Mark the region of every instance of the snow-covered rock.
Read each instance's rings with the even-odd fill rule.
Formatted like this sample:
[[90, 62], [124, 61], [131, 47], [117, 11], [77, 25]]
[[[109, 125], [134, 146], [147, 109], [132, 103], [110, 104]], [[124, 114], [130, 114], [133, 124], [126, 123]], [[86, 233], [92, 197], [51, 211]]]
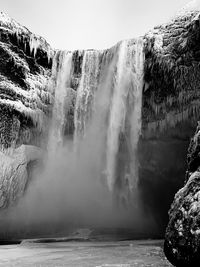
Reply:
[[168, 226], [166, 230], [165, 241], [165, 253], [168, 259], [176, 266], [200, 266], [200, 256], [199, 252], [200, 248], [200, 152], [200, 127], [198, 124], [197, 130], [195, 136], [191, 140], [190, 146], [188, 150], [188, 169], [186, 173], [186, 180], [185, 184], [183, 188], [179, 190], [175, 196], [173, 203], [169, 212], [169, 222]]
[[[146, 44], [145, 51], [146, 55], [145, 70], [145, 77], [146, 89], [144, 93], [143, 119], [144, 131], [145, 136], [150, 137], [157, 137], [163, 134], [170, 137], [176, 135], [183, 138], [192, 136], [196, 122], [200, 114], [199, 95], [200, 97], [200, 72], [199, 68], [200, 56], [200, 50], [199, 46], [200, 38], [200, 11], [193, 9], [185, 8], [174, 18], [168, 23], [158, 26], [154, 29], [145, 35]], [[180, 131], [181, 127], [185, 131]]]
[[38, 148], [33, 146], [23, 145], [13, 150], [5, 150], [4, 152], [0, 152], [0, 209], [5, 208], [13, 204], [15, 204], [18, 199], [23, 196], [26, 187], [29, 179], [29, 172], [28, 167], [29, 163], [33, 162], [42, 158], [42, 151]]
[[[46, 134], [47, 129], [46, 124], [46, 117], [48, 116], [51, 104], [52, 96], [48, 89], [48, 83], [51, 72], [52, 59], [54, 55], [54, 51], [47, 42], [43, 38], [32, 33], [25, 27], [9, 17], [6, 13], [0, 12], [0, 209], [5, 208], [13, 204], [23, 195], [30, 178], [29, 175], [30, 163], [38, 159], [41, 153], [40, 149], [34, 146], [41, 146], [42, 137]], [[28, 144], [28, 146], [23, 145]]]
[[183, 184], [186, 170], [186, 156], [191, 136], [193, 136], [200, 113], [200, 50], [200, 25], [199, 21], [200, 17], [200, 12], [194, 8], [190, 13], [188, 8], [180, 15], [176, 16], [169, 22], [156, 27], [145, 35], [145, 74], [144, 72], [145, 84], [143, 93], [142, 122], [143, 127], [140, 148], [140, 187], [145, 207], [156, 216], [156, 220], [161, 225], [165, 225], [168, 221], [167, 211], [173, 199], [174, 195]]
[[48, 114], [49, 109], [49, 105], [51, 101], [51, 96], [48, 90], [48, 82], [51, 71], [52, 58], [54, 53], [49, 44], [41, 37], [34, 34], [4, 13], [0, 11], [0, 106], [1, 110], [0, 115], [0, 144], [1, 150], [17, 146], [24, 143], [29, 144], [38, 144], [38, 136], [42, 135], [45, 129], [45, 115]]

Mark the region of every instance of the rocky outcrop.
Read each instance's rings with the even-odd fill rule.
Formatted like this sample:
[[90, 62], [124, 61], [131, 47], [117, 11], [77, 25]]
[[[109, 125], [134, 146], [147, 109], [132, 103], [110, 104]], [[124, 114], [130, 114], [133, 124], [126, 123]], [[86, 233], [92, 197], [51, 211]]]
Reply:
[[157, 27], [145, 36], [146, 41], [145, 52], [146, 56], [145, 69], [145, 78], [144, 101], [143, 115], [144, 121], [144, 133], [148, 136], [159, 136], [163, 132], [165, 136], [174, 136], [182, 138], [190, 137], [198, 116], [199, 116], [199, 95], [200, 81], [199, 77], [200, 71], [199, 67], [200, 57], [200, 50], [199, 46], [200, 36], [200, 13], [197, 11], [191, 11], [178, 16], [169, 23]]
[[184, 187], [180, 190], [179, 190], [175, 196], [174, 201], [169, 212], [169, 222], [168, 226], [166, 230], [165, 243], [165, 253], [168, 259], [176, 266], [199, 266], [200, 262], [200, 203], [200, 135], [200, 125], [198, 125], [196, 133], [194, 137], [191, 141], [188, 151], [188, 155], [187, 159], [188, 163], [188, 168], [186, 174], [186, 179]]
[[[8, 207], [17, 201], [23, 194], [29, 179], [33, 163], [39, 158], [41, 153], [39, 148], [29, 145], [41, 146], [42, 137], [46, 134], [46, 117], [49, 113], [51, 101], [51, 93], [48, 89], [48, 82], [51, 72], [52, 59], [54, 52], [46, 41], [42, 38], [37, 36], [2, 12], [0, 12], [0, 111], [0, 190], [0, 209]], [[28, 144], [28, 146], [23, 145]]]
[[52, 59], [54, 52], [46, 41], [42, 38], [32, 33], [27, 29], [9, 17], [1, 11], [0, 16], [0, 107], [1, 111], [0, 116], [0, 139], [1, 149], [6, 149], [10, 147], [15, 147], [21, 144], [38, 144], [39, 137], [43, 134], [45, 120], [45, 116], [48, 112], [51, 96], [47, 88], [48, 81], [51, 71]]
[[[169, 222], [166, 230], [165, 241], [165, 253], [168, 259], [176, 266], [199, 266], [200, 262], [199, 251], [200, 251], [199, 232], [200, 226], [199, 213], [200, 209], [199, 200], [200, 189], [199, 185], [200, 171], [199, 151], [200, 143], [200, 128], [198, 124], [195, 136], [191, 141], [188, 151], [186, 176], [184, 174], [185, 180], [184, 187], [176, 193], [173, 203], [169, 212]], [[199, 66], [200, 62], [199, 53], [199, 43], [200, 33], [199, 29], [200, 25], [199, 5], [199, 1], [192, 1], [179, 16], [182, 21], [187, 19], [187, 23], [185, 25], [185, 33], [180, 34], [179, 41], [176, 49], [174, 49], [179, 68], [181, 70], [176, 77], [176, 81], [179, 81], [185, 95], [186, 104], [182, 103], [182, 108], [188, 112], [186, 127], [182, 127], [182, 133], [189, 135], [192, 129], [195, 120], [199, 119], [199, 101], [198, 97], [199, 91]], [[177, 99], [178, 99], [179, 94], [178, 92]]]

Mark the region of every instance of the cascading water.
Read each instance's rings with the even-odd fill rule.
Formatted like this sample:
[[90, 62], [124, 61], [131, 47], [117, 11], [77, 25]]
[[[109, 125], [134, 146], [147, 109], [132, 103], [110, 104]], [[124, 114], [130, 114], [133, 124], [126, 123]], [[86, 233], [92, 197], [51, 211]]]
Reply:
[[79, 137], [84, 135], [85, 129], [86, 129], [86, 125], [91, 117], [92, 113], [92, 106], [94, 95], [98, 85], [99, 64], [100, 52], [91, 50], [92, 51], [84, 51], [82, 67], [82, 73], [79, 87], [78, 87], [76, 104], [75, 109], [75, 122], [74, 120], [75, 127], [75, 131], [74, 135], [75, 143], [76, 143]]
[[[108, 187], [112, 194], [116, 191], [118, 191], [119, 198], [123, 198], [126, 203], [128, 200], [128, 196], [137, 185], [138, 175], [138, 165], [137, 148], [141, 127], [141, 114], [143, 79], [143, 67], [144, 63], [143, 54], [143, 41], [139, 39], [122, 41], [110, 51], [105, 53], [101, 51], [88, 50], [83, 52], [83, 56], [81, 78], [78, 87], [74, 115], [74, 123], [75, 127], [74, 138], [74, 146], [81, 142], [83, 136], [88, 135], [88, 129], [90, 129], [90, 140], [94, 140], [98, 137], [101, 141], [102, 152], [96, 151], [102, 159], [102, 170], [99, 174], [99, 180], [102, 176], [106, 177]], [[62, 52], [57, 60], [55, 60], [53, 68], [53, 76], [55, 76], [55, 99], [53, 111], [52, 124], [49, 140], [49, 148], [54, 154], [59, 144], [63, 144], [64, 135], [63, 130], [67, 119], [66, 112], [70, 103], [70, 84], [72, 72], [72, 59], [73, 53], [69, 52]], [[127, 151], [123, 151], [125, 159], [124, 166], [118, 167], [120, 159], [119, 158], [121, 142], [120, 138], [122, 135], [127, 141]], [[99, 132], [97, 134], [97, 123]], [[100, 109], [97, 105], [101, 105]]]
[[53, 82], [55, 92], [54, 95], [54, 103], [52, 117], [51, 125], [49, 133], [48, 148], [48, 153], [51, 155], [55, 154], [57, 149], [63, 145], [64, 129], [66, 122], [66, 117], [67, 109], [69, 108], [71, 100], [71, 91], [70, 84], [71, 78], [70, 73], [71, 75], [72, 59], [72, 52], [61, 51], [57, 51], [54, 59], [52, 71], [52, 76]]
[[133, 99], [132, 112], [130, 113], [131, 129], [131, 152], [132, 150], [131, 173], [133, 178], [131, 181], [131, 187], [135, 187], [137, 185], [138, 179], [138, 170], [139, 166], [138, 159], [138, 150], [137, 152], [139, 139], [141, 133], [142, 115], [142, 96], [143, 88], [144, 82], [143, 84], [144, 66], [143, 41], [140, 39], [138, 39], [136, 44], [134, 66], [135, 64], [135, 66], [133, 74], [133, 78], [132, 78], [134, 90], [133, 91]]
[[[117, 159], [119, 151], [120, 139], [120, 134], [123, 134], [128, 141], [129, 144], [130, 166], [126, 165], [124, 169], [124, 173], [121, 172], [120, 183], [123, 192], [124, 188], [127, 194], [135, 188], [137, 183], [138, 177], [137, 147], [141, 128], [141, 114], [142, 100], [143, 78], [143, 66], [144, 62], [143, 55], [143, 42], [139, 39], [133, 44], [133, 40], [129, 40], [121, 42], [118, 53], [117, 72], [116, 70], [115, 81], [111, 103], [108, 131], [107, 140], [107, 180], [110, 191], [113, 191], [117, 181]], [[125, 196], [126, 200], [127, 196]]]
[[127, 53], [127, 42], [125, 41], [121, 43], [119, 48], [118, 55], [117, 70], [114, 79], [115, 79], [114, 83], [113, 96], [112, 96], [110, 113], [107, 139], [107, 181], [110, 191], [112, 191], [114, 186], [115, 180], [115, 172], [116, 158], [118, 150], [119, 135], [120, 131], [124, 131], [125, 124], [126, 108], [126, 100], [128, 92], [128, 88], [124, 83], [124, 74], [126, 69]]
[[[140, 39], [120, 42], [110, 49], [103, 51], [64, 52], [59, 51], [55, 54], [52, 71], [51, 89], [55, 96], [47, 146], [47, 160], [43, 171], [35, 177], [35, 181], [28, 188], [26, 194], [12, 213], [10, 222], [14, 221], [31, 229], [39, 229], [39, 233], [43, 232], [47, 233], [58, 230], [64, 233], [70, 227], [139, 227], [143, 227], [142, 211], [139, 207], [137, 200], [138, 160], [137, 149], [141, 126], [141, 114], [143, 79], [143, 43]], [[70, 133], [75, 129], [73, 138], [66, 130], [69, 120], [74, 122]], [[41, 231], [41, 225], [45, 226]]]
[[[74, 124], [75, 128], [73, 145], [69, 144], [65, 145], [66, 150], [69, 149], [68, 145], [73, 146], [70, 157], [75, 166], [79, 166], [83, 163], [81, 172], [86, 173], [85, 176], [91, 177], [90, 184], [98, 180], [98, 185], [103, 184], [104, 190], [109, 189], [110, 193], [118, 202], [128, 207], [133, 201], [133, 196], [136, 192], [138, 177], [138, 156], [137, 149], [141, 127], [141, 113], [143, 81], [143, 67], [144, 63], [143, 48], [143, 41], [139, 39], [137, 40], [126, 40], [119, 43], [111, 49], [106, 51], [98, 51], [90, 50], [82, 52], [82, 63], [80, 80], [78, 85], [74, 113]], [[65, 136], [64, 129], [68, 119], [67, 112], [70, 108], [71, 102], [71, 82], [73, 78], [73, 52], [57, 52], [54, 59], [52, 75], [53, 84], [55, 88], [55, 96], [52, 120], [49, 137], [48, 146], [48, 154], [51, 156], [59, 154], [59, 148], [63, 149]], [[72, 169], [72, 175], [78, 184], [81, 177]], [[86, 163], [84, 157], [94, 157]], [[66, 157], [65, 162], [69, 161], [69, 156]], [[94, 174], [89, 173], [93, 169]]]

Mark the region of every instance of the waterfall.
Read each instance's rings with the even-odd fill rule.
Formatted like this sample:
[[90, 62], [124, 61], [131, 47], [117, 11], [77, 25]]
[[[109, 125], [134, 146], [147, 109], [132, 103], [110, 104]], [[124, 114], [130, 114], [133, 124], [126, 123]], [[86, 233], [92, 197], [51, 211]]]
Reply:
[[[113, 191], [116, 181], [117, 175], [116, 171], [117, 157], [119, 151], [120, 133], [122, 133], [127, 136], [128, 127], [126, 127], [126, 121], [128, 117], [130, 128], [130, 134], [129, 134], [131, 149], [131, 165], [128, 170], [125, 170], [124, 176], [119, 179], [126, 179], [126, 181], [120, 184], [127, 184], [130, 191], [136, 186], [138, 177], [137, 147], [141, 128], [141, 117], [142, 99], [143, 77], [143, 67], [144, 63], [143, 54], [143, 42], [139, 38], [134, 45], [131, 40], [128, 40], [121, 42], [118, 53], [117, 72], [116, 70], [115, 79], [114, 90], [111, 102], [107, 141], [107, 181], [110, 191]], [[128, 102], [129, 99], [130, 105]]]
[[131, 125], [131, 146], [132, 152], [131, 154], [133, 155], [132, 159], [132, 163], [131, 167], [132, 175], [134, 179], [131, 180], [131, 187], [133, 188], [137, 185], [138, 179], [138, 170], [139, 166], [138, 159], [138, 150], [137, 152], [139, 139], [141, 133], [142, 117], [142, 95], [143, 87], [144, 63], [143, 42], [141, 39], [138, 39], [136, 44], [135, 63], [134, 61], [135, 66], [135, 70], [133, 74], [133, 85], [134, 89], [133, 94], [134, 99], [133, 100], [132, 111], [130, 115]]
[[124, 76], [127, 58], [127, 41], [123, 41], [125, 42], [121, 42], [118, 56], [117, 69], [115, 80], [114, 90], [112, 99], [111, 103], [111, 107], [110, 114], [108, 130], [107, 145], [107, 181], [110, 191], [114, 190], [113, 189], [115, 177], [115, 166], [118, 149], [119, 133], [124, 130], [126, 111], [126, 103], [125, 103], [127, 95], [127, 89], [124, 83]]
[[89, 51], [84, 51], [82, 67], [82, 73], [80, 83], [77, 92], [77, 97], [75, 109], [75, 121], [74, 119], [75, 128], [74, 139], [76, 144], [79, 137], [84, 135], [86, 127], [87, 124], [90, 118], [91, 118], [94, 98], [95, 90], [97, 90], [98, 83], [99, 65], [99, 61], [100, 53], [101, 52], [92, 50], [93, 51], [87, 50]]
[[[81, 71], [79, 75], [79, 84], [76, 93], [75, 107], [73, 108], [74, 116], [74, 124], [75, 128], [74, 132], [72, 150], [70, 157], [74, 164], [83, 168], [80, 172], [87, 173], [92, 169], [95, 174], [94, 180], [104, 181], [103, 183], [109, 190], [111, 195], [115, 195], [125, 203], [129, 203], [129, 196], [137, 186], [138, 176], [138, 153], [137, 149], [141, 128], [142, 91], [143, 87], [143, 68], [144, 64], [143, 43], [142, 39], [137, 39], [121, 41], [114, 47], [105, 51], [100, 51], [90, 50], [82, 52]], [[68, 119], [67, 112], [71, 104], [71, 85], [74, 78], [74, 64], [73, 60], [74, 56], [73, 52], [57, 52], [54, 61], [52, 72], [52, 78], [55, 89], [55, 96], [52, 120], [48, 144], [48, 150], [50, 155], [55, 154], [60, 147], [64, 146], [64, 141], [65, 135], [64, 130]], [[91, 162], [85, 162], [86, 154], [88, 158], [91, 156]], [[74, 175], [78, 170], [72, 170], [73, 176]], [[76, 177], [77, 183], [80, 178]], [[84, 169], [89, 167], [89, 171]], [[88, 174], [85, 176], [92, 176]]]
[[[143, 41], [133, 39], [120, 42], [115, 46], [104, 51], [93, 51], [95, 50], [69, 52], [65, 51], [57, 51], [53, 59], [52, 74], [49, 89], [54, 96], [52, 111], [52, 116], [50, 116], [49, 133], [47, 143], [47, 154], [44, 158], [43, 170], [36, 170], [33, 175], [34, 182], [27, 188], [27, 192], [12, 212], [11, 217], [14, 216], [21, 225], [33, 229], [44, 227], [44, 231], [51, 232], [57, 229], [61, 230], [62, 234], [70, 227], [137, 227], [143, 222], [139, 202], [137, 191], [138, 171], [139, 166], [138, 157], [138, 145], [141, 129], [141, 117], [144, 61]], [[69, 132], [67, 126], [71, 127]]]
[[57, 51], [57, 52], [54, 58], [52, 70], [52, 74], [54, 94], [54, 103], [53, 108], [51, 125], [49, 133], [48, 148], [48, 154], [52, 155], [55, 154], [58, 148], [63, 145], [64, 128], [66, 123], [66, 114], [70, 104], [71, 100], [71, 91], [70, 84], [71, 78], [72, 56], [72, 52], [61, 51]]

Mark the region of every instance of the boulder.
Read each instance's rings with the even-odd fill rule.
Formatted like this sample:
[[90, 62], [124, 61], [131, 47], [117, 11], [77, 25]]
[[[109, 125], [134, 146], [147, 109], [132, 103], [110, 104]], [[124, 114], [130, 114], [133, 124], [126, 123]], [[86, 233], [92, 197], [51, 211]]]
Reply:
[[191, 141], [188, 151], [188, 168], [186, 174], [186, 178], [184, 187], [177, 192], [174, 199], [169, 212], [169, 223], [166, 230], [165, 241], [165, 248], [164, 246], [165, 253], [170, 262], [176, 266], [200, 266], [200, 152], [200, 125], [198, 125], [197, 130], [194, 136]]

